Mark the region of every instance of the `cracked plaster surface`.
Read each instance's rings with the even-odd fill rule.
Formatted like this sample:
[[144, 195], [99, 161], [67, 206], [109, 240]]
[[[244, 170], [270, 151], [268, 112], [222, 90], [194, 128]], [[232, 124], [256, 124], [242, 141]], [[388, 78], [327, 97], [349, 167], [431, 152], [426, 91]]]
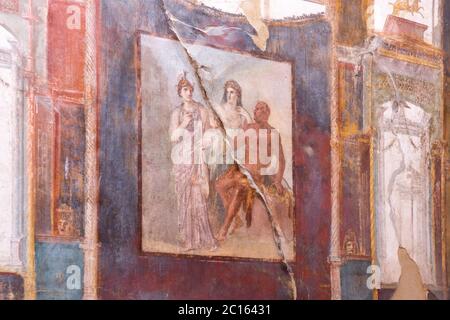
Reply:
[[[239, 167], [241, 171], [247, 178], [251, 186], [260, 197], [268, 215], [269, 220], [272, 226], [273, 237], [279, 255], [282, 261], [284, 269], [289, 277], [292, 294], [292, 299], [297, 299], [297, 288], [295, 276], [293, 270], [286, 257], [287, 245], [286, 240], [282, 234], [281, 229], [277, 222], [273, 211], [266, 196], [258, 186], [251, 174], [235, 157], [235, 162]], [[175, 26], [175, 22], [180, 22], [171, 13], [167, 8], [165, 0], [160, 0], [160, 4], [169, 26], [182, 46], [188, 60], [194, 71], [194, 75], [200, 86], [200, 90], [203, 98], [206, 103], [207, 107], [218, 121], [222, 133], [227, 136], [225, 131], [224, 122], [221, 118], [210, 99], [201, 75], [201, 71], [208, 68], [195, 59], [189, 50], [189, 48]], [[263, 51], [266, 49], [266, 44], [269, 37], [269, 29], [262, 20], [261, 14], [260, 5], [258, 0], [245, 0], [241, 2], [241, 7], [250, 24], [256, 29], [258, 35], [252, 35], [251, 37], [255, 44]], [[230, 147], [230, 141], [225, 138], [225, 143]]]

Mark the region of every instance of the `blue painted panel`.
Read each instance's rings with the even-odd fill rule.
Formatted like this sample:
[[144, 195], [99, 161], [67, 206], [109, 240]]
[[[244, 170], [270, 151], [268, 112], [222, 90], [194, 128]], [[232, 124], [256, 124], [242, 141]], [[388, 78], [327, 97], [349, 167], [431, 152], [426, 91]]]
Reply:
[[38, 242], [36, 245], [36, 278], [37, 300], [78, 300], [82, 299], [83, 293], [83, 275], [84, 265], [83, 252], [78, 243], [67, 244], [55, 243], [48, 243]]
[[367, 286], [367, 280], [371, 274], [367, 274], [367, 268], [372, 264], [368, 261], [348, 261], [342, 265], [341, 272], [341, 278], [342, 300], [372, 300], [372, 290], [369, 290]]

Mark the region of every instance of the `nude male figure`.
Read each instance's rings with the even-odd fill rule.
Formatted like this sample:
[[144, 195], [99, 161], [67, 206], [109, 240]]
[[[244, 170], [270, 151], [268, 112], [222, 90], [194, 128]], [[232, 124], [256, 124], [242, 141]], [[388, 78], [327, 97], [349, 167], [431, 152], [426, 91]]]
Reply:
[[[245, 160], [243, 164], [245, 168], [251, 175], [256, 184], [260, 185], [267, 184], [271, 184], [277, 191], [280, 195], [285, 191], [282, 182], [286, 164], [280, 137], [278, 135], [278, 155], [272, 153], [272, 135], [275, 134], [275, 130], [268, 122], [270, 115], [270, 107], [264, 102], [259, 101], [256, 105], [254, 111], [254, 117], [255, 123], [245, 125], [245, 131], [250, 130], [254, 130], [256, 134], [257, 161], [253, 164], [250, 160], [250, 150], [252, 149], [248, 137], [246, 137], [245, 148]], [[254, 190], [247, 178], [236, 165], [236, 170], [230, 170], [216, 182], [216, 189], [220, 196], [226, 209], [226, 218], [217, 236], [217, 240], [222, 241], [226, 239], [231, 224], [239, 212], [241, 205], [246, 213], [247, 228], [251, 225], [251, 214], [253, 206], [253, 202], [256, 195]], [[260, 158], [260, 148], [266, 148], [267, 156], [274, 157], [277, 163], [277, 170], [272, 174], [266, 175], [262, 174], [270, 165], [270, 163], [264, 163]], [[266, 146], [260, 144], [260, 130], [265, 130], [267, 135]]]

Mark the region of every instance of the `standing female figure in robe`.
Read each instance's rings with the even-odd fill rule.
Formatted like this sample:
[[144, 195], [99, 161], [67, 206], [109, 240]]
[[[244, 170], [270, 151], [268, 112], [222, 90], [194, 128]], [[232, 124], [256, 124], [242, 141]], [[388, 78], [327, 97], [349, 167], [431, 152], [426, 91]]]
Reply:
[[178, 94], [184, 101], [172, 113], [170, 125], [170, 136], [173, 146], [172, 159], [174, 163], [172, 171], [175, 182], [175, 189], [179, 214], [178, 221], [183, 250], [213, 249], [217, 246], [211, 230], [208, 214], [209, 176], [208, 169], [203, 160], [203, 152], [202, 133], [209, 128], [209, 111], [199, 103], [193, 100], [194, 87], [183, 75], [177, 86]]

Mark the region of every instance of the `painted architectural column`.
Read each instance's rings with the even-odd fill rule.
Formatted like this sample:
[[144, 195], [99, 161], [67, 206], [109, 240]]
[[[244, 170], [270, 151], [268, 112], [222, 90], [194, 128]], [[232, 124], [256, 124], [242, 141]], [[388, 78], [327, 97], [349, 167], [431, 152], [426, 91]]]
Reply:
[[85, 235], [84, 242], [82, 246], [84, 250], [84, 300], [94, 300], [98, 298], [97, 290], [98, 268], [98, 173], [97, 150], [97, 90], [96, 27], [96, 0], [86, 0], [86, 32], [85, 43], [86, 47], [85, 64], [85, 120], [86, 138], [85, 165]]
[[28, 12], [24, 18], [28, 20], [29, 28], [28, 41], [29, 51], [26, 63], [25, 74], [27, 89], [26, 101], [27, 109], [26, 115], [27, 119], [26, 124], [26, 148], [25, 152], [26, 162], [26, 170], [25, 174], [27, 178], [26, 190], [27, 212], [27, 269], [24, 281], [25, 300], [36, 300], [36, 281], [35, 258], [35, 218], [36, 204], [35, 200], [36, 190], [36, 178], [35, 174], [36, 168], [35, 123], [35, 90], [34, 86], [35, 78], [35, 61], [34, 38], [34, 29], [35, 17], [33, 11], [33, 5], [32, 0], [28, 0]]
[[332, 37], [331, 42], [332, 46], [331, 71], [331, 78], [330, 82], [331, 94], [330, 102], [331, 128], [331, 226], [330, 253], [329, 257], [330, 267], [331, 299], [340, 301], [341, 297], [340, 268], [341, 264], [340, 243], [340, 217], [341, 161], [341, 150], [339, 126], [338, 86], [338, 69], [337, 48], [336, 35], [338, 27], [338, 13], [340, 1], [329, 0], [327, 7], [327, 15], [332, 28]]
[[[442, 41], [443, 49], [446, 54], [444, 62], [444, 70], [443, 74], [444, 88], [450, 88], [450, 2], [445, 0], [442, 4], [441, 13], [442, 24], [441, 25]], [[444, 136], [447, 142], [450, 142], [450, 90], [444, 90], [443, 96], [444, 104], [443, 108], [445, 125], [444, 130]], [[450, 204], [450, 144], [448, 143], [446, 151], [446, 176], [445, 199], [446, 209]], [[450, 245], [446, 246], [446, 257], [448, 258], [446, 262], [447, 276], [447, 284], [450, 284]], [[447, 208], [446, 219], [446, 227], [447, 231], [446, 234], [447, 244], [450, 244], [450, 212]]]

